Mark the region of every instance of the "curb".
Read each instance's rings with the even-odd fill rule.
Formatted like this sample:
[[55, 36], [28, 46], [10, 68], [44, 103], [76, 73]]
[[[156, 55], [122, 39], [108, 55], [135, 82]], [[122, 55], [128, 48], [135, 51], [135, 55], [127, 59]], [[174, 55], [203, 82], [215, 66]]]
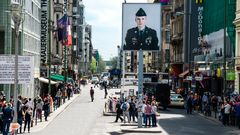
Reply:
[[[125, 133], [134, 133], [132, 132], [137, 133], [162, 133], [162, 131], [160, 130], [152, 130], [152, 128], [138, 128], [136, 125], [136, 128], [127, 129], [123, 129], [121, 125], [121, 131]], [[158, 126], [157, 128], [159, 128]]]
[[222, 124], [222, 122], [215, 118], [211, 116], [206, 116], [200, 113], [196, 113], [199, 115], [204, 118], [212, 121], [217, 123]]

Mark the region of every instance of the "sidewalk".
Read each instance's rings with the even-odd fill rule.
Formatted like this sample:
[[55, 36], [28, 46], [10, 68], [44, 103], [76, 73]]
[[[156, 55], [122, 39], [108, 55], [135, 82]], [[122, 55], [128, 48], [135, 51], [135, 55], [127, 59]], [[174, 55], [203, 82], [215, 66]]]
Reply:
[[37, 125], [35, 125], [35, 118], [34, 120], [33, 127], [30, 128], [31, 132], [37, 132], [43, 130], [47, 125], [48, 127], [48, 124], [52, 122], [54, 119], [55, 118], [62, 113], [64, 109], [65, 110], [77, 97], [81, 95], [82, 94], [73, 94], [73, 97], [69, 98], [71, 99], [69, 100], [66, 99], [66, 102], [63, 104], [49, 115], [48, 120], [49, 121], [42, 120], [44, 121], [40, 122], [38, 121]]
[[[218, 113], [216, 118], [215, 119], [215, 115], [213, 110], [211, 113], [211, 116], [207, 116], [200, 112], [194, 112], [204, 118], [214, 122], [218, 124], [223, 125], [222, 123], [223, 122], [218, 119]], [[227, 126], [223, 126], [226, 128], [230, 128], [231, 130], [235, 130], [239, 131], [238, 127], [237, 126], [229, 125]]]

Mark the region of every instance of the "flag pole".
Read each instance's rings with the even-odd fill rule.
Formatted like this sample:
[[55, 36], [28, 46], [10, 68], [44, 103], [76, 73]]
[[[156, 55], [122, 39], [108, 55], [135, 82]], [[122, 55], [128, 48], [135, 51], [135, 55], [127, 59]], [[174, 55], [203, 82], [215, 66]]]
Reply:
[[[64, 84], [66, 84], [67, 80], [67, 74], [66, 71], [67, 73], [66, 67], [67, 69], [67, 55], [66, 57], [67, 53], [67, 48], [65, 43], [64, 48]], [[67, 14], [67, 0], [64, 0], [64, 14]]]
[[48, 3], [49, 3], [48, 6], [48, 11], [49, 9], [48, 14], [48, 18], [49, 16], [48, 21], [48, 39], [49, 37], [48, 44], [48, 94], [51, 94], [51, 1], [49, 0]]

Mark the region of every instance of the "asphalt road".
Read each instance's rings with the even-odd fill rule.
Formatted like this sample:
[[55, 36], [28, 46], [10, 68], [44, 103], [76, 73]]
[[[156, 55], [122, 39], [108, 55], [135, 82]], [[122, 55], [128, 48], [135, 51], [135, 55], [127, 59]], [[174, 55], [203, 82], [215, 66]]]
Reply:
[[160, 114], [160, 118], [159, 123], [161, 127], [163, 130], [164, 134], [169, 135], [240, 135], [240, 130], [236, 128], [232, 127], [226, 127], [221, 124], [218, 120], [213, 120], [202, 116], [197, 113], [194, 113], [190, 115], [186, 114], [186, 111], [183, 109], [175, 109], [171, 108], [166, 111], [162, 111]]
[[84, 87], [83, 90], [80, 96], [75, 99], [72, 104], [68, 106], [65, 110], [50, 123], [47, 127], [40, 131], [35, 133], [29, 133], [32, 135], [88, 135], [94, 127], [97, 119], [102, 116], [103, 112], [104, 105], [105, 99], [103, 98], [104, 96], [104, 91], [100, 90], [97, 87], [95, 90], [95, 98], [94, 102], [91, 102], [89, 93], [90, 85], [87, 85], [85, 89]]

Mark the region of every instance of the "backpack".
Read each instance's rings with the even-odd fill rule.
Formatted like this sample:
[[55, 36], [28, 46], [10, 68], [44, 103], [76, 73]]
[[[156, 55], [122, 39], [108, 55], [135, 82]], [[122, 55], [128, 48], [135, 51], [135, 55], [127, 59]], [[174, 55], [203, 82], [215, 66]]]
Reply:
[[127, 109], [127, 104], [125, 103], [123, 103], [122, 108], [123, 111], [126, 111]]

